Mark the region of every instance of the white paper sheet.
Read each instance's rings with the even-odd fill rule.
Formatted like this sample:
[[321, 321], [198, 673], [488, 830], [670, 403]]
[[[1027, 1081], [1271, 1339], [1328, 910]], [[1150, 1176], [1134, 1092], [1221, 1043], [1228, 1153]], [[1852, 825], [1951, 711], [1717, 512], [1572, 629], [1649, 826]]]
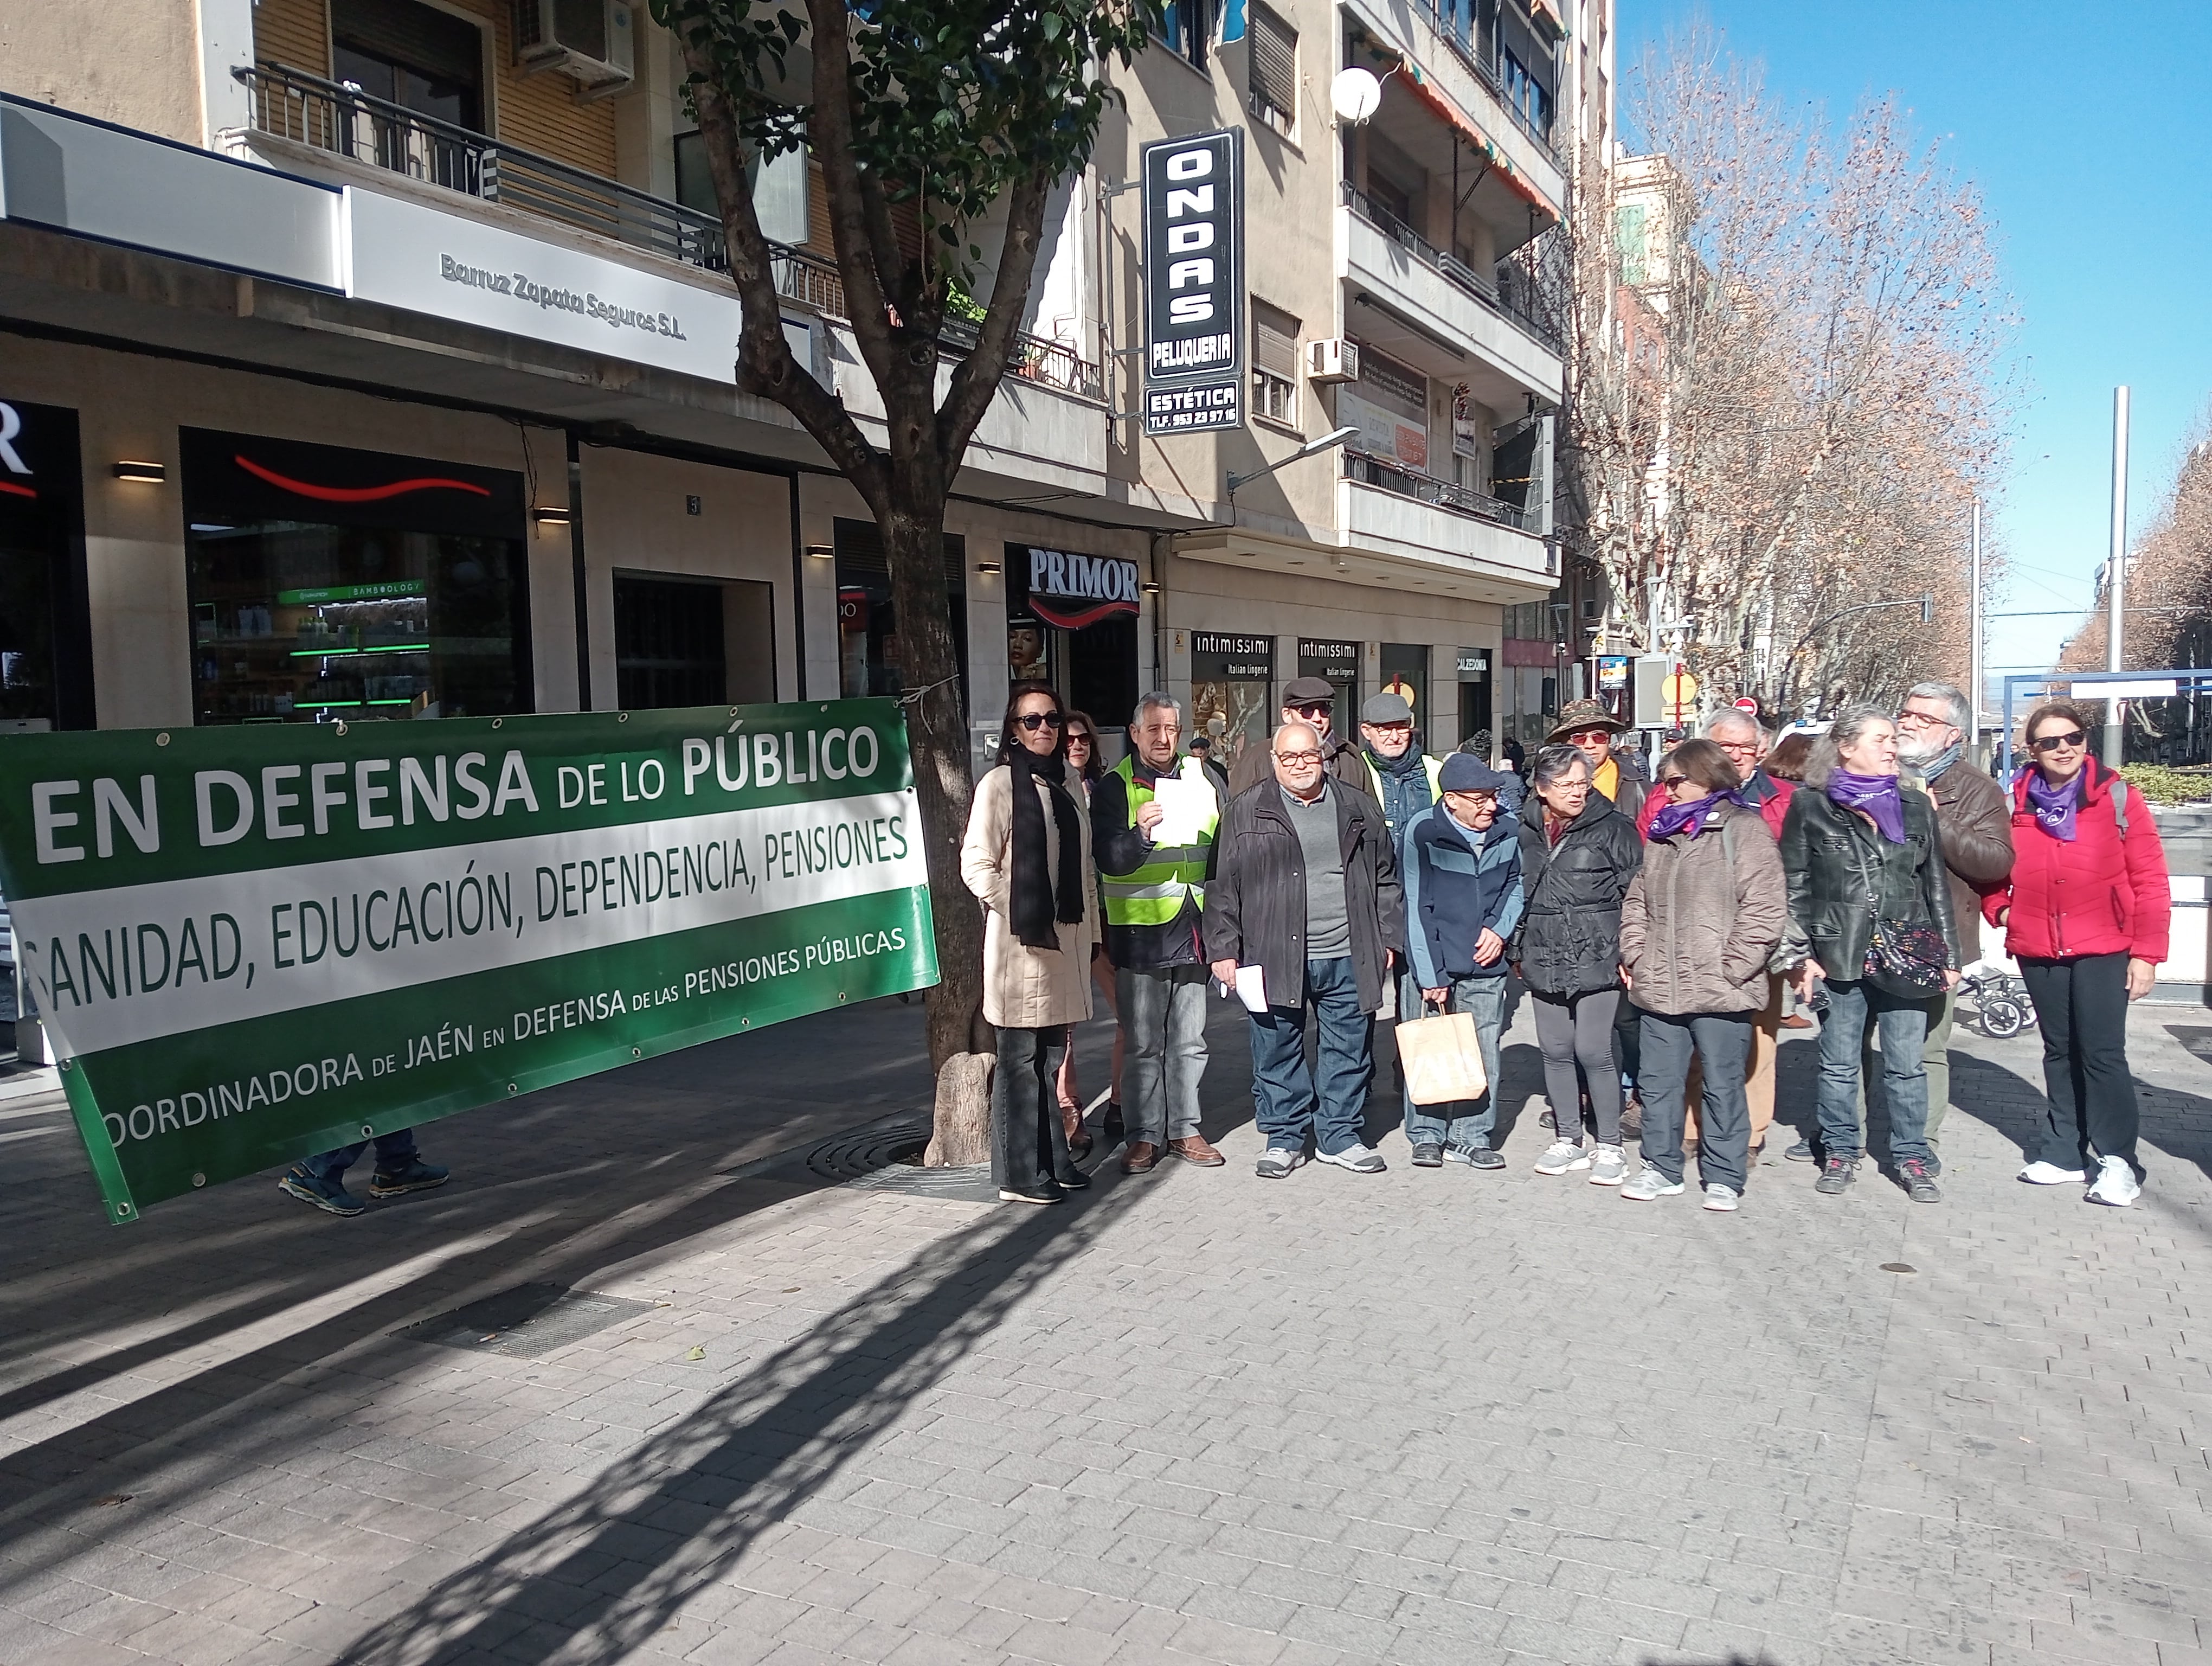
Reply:
[[1176, 775], [1159, 778], [1155, 784], [1153, 801], [1161, 806], [1162, 816], [1149, 835], [1155, 848], [1183, 848], [1196, 842], [1201, 824], [1216, 811], [1214, 789], [1204, 772], [1204, 765], [1187, 757]]
[[1260, 1013], [1267, 1011], [1263, 966], [1255, 965], [1239, 965], [1236, 973], [1235, 992], [1250, 1012]]

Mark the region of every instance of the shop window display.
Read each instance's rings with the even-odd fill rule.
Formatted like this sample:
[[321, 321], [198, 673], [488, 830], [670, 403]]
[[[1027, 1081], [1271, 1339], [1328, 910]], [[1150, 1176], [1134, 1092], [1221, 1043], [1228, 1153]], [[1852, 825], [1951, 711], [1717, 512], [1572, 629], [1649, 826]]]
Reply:
[[1267, 748], [1278, 713], [1273, 699], [1274, 638], [1195, 631], [1191, 636], [1192, 734], [1207, 736], [1213, 741], [1213, 760], [1228, 770], [1250, 748]]

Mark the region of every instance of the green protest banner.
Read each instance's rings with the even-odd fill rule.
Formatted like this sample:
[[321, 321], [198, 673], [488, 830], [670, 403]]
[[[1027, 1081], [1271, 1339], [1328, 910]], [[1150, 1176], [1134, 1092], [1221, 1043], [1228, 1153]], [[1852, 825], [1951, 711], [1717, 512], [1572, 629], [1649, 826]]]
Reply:
[[11, 909], [22, 976], [61, 1063], [61, 1077], [112, 1222], [129, 1222], [150, 1203], [336, 1146], [772, 1022], [936, 982], [932, 920], [904, 725], [895, 702], [864, 700], [611, 714], [41, 734], [0, 738], [0, 886]]

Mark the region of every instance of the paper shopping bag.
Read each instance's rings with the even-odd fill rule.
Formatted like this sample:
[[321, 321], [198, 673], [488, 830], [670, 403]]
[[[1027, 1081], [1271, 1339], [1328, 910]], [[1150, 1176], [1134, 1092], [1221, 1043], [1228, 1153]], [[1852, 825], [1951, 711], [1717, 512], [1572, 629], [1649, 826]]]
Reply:
[[1467, 1012], [1401, 1021], [1397, 1026], [1397, 1045], [1407, 1092], [1416, 1104], [1432, 1104], [1480, 1098], [1487, 1088], [1474, 1018]]

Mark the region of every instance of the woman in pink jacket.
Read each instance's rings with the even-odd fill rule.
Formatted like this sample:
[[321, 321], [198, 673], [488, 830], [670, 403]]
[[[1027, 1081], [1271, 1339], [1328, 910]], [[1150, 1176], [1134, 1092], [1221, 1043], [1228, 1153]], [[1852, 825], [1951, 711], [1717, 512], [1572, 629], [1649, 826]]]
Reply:
[[2051, 702], [2033, 711], [2024, 731], [2032, 761], [2014, 780], [2012, 835], [2016, 860], [2007, 885], [1984, 897], [1984, 915], [2008, 931], [2008, 951], [2017, 958], [2043, 1031], [2049, 1118], [2042, 1140], [2019, 1178], [2036, 1184], [2079, 1183], [2087, 1178], [2093, 1149], [2098, 1172], [2086, 1201], [2124, 1207], [2138, 1198], [2143, 1173], [2136, 1156], [2138, 1106], [2124, 1049], [2128, 1006], [2151, 990], [2156, 966], [2167, 957], [2172, 892], [2156, 823], [2138, 794], [2087, 755], [2088, 718], [2070, 702]]

